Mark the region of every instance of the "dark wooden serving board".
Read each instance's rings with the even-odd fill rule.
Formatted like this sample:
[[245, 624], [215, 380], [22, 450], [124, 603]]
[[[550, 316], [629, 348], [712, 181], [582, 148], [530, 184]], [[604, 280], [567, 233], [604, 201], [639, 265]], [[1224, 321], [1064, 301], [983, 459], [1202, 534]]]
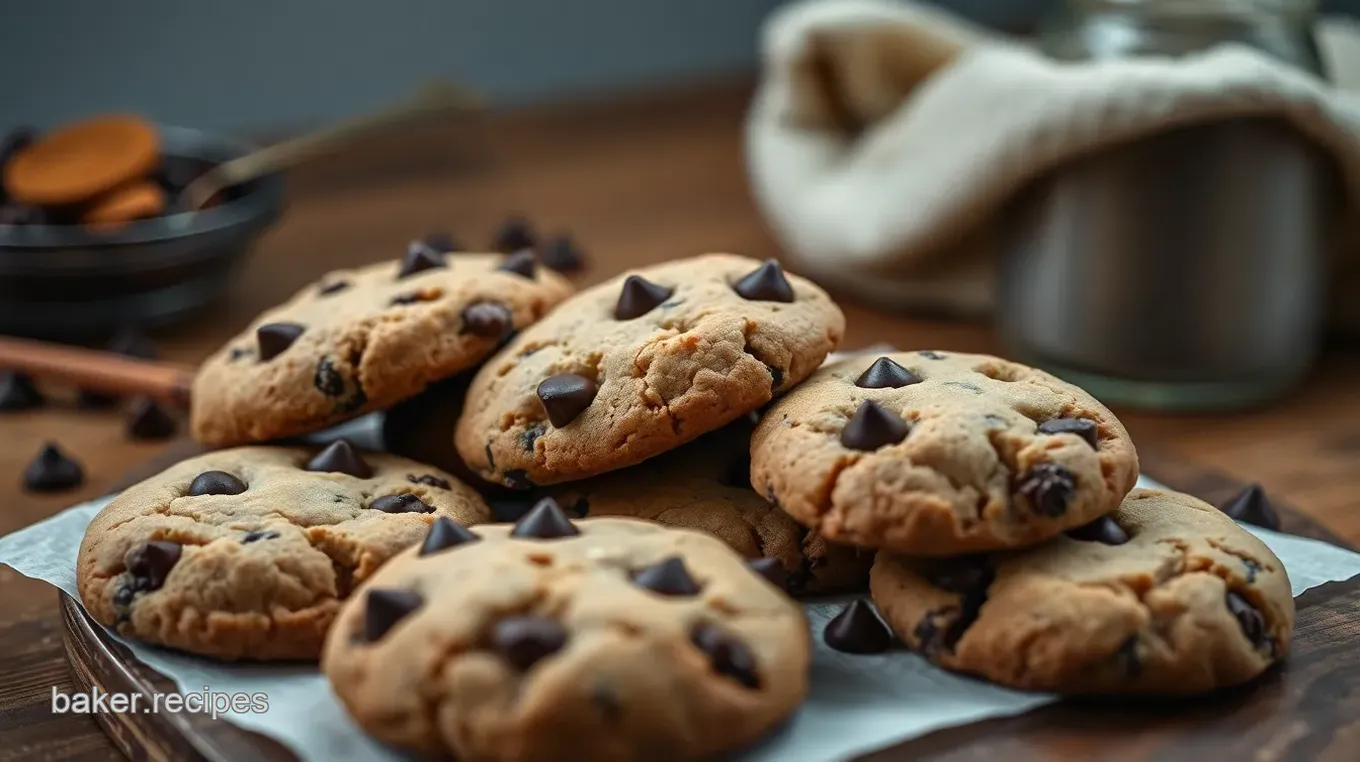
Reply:
[[[1017, 716], [947, 728], [864, 756], [875, 762], [919, 760], [1038, 762], [1100, 759], [1202, 762], [1209, 760], [1360, 760], [1360, 648], [1354, 647], [1360, 634], [1360, 577], [1315, 588], [1298, 597], [1295, 647], [1286, 663], [1248, 686], [1208, 698], [1180, 701], [1077, 701], [1051, 704]], [[220, 762], [249, 759], [271, 762], [297, 762], [291, 751], [269, 738], [199, 714], [108, 714], [95, 717], [114, 744], [132, 760]], [[173, 682], [139, 662], [66, 595], [62, 594], [63, 639], [77, 689], [150, 694], [175, 691]], [[1140, 449], [1145, 473], [1167, 485], [1219, 505], [1244, 486], [1217, 474]], [[1348, 547], [1339, 537], [1301, 513], [1278, 503], [1285, 531]], [[142, 471], [148, 474], [184, 456], [189, 450], [175, 448]]]

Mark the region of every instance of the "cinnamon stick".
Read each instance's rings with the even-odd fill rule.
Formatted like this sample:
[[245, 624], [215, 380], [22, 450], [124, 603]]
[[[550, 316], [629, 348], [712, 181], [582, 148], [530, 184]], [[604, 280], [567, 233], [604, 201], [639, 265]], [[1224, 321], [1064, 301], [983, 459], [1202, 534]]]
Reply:
[[68, 383], [83, 389], [121, 396], [143, 395], [184, 408], [188, 407], [194, 372], [193, 368], [178, 364], [136, 359], [113, 353], [0, 335], [0, 369], [20, 371], [36, 377]]

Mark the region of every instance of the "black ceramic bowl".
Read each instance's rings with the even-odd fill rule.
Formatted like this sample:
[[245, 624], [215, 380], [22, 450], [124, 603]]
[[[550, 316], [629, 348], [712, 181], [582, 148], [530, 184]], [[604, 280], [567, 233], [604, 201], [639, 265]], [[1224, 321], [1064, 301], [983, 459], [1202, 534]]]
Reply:
[[[282, 177], [273, 174], [231, 190], [223, 203], [195, 213], [176, 213], [172, 207], [165, 216], [137, 221], [105, 233], [74, 224], [0, 225], [0, 333], [53, 340], [80, 341], [100, 339], [127, 325], [152, 326], [169, 324], [212, 302], [225, 291], [234, 268], [241, 263], [253, 242], [279, 215], [282, 203]], [[162, 178], [173, 192], [198, 170], [241, 155], [251, 149], [248, 145], [192, 129], [162, 126]]]

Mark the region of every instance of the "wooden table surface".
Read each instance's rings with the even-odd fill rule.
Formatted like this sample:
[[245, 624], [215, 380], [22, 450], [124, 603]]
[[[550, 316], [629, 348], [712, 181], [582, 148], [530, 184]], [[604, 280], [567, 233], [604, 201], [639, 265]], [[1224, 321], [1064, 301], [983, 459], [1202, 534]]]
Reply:
[[[721, 249], [765, 258], [780, 253], [753, 206], [743, 175], [740, 124], [750, 91], [745, 85], [716, 85], [675, 93], [492, 115], [474, 122], [430, 127], [368, 146], [361, 152], [324, 161], [290, 175], [287, 214], [262, 241], [223, 305], [188, 324], [152, 334], [163, 358], [195, 364], [251, 319], [329, 269], [400, 256], [408, 239], [446, 229], [471, 244], [484, 243], [507, 212], [523, 212], [545, 232], [571, 231], [589, 252], [593, 267], [580, 280], [587, 284], [632, 265]], [[1222, 472], [1239, 481], [1255, 481], [1356, 544], [1360, 536], [1360, 351], [1332, 346], [1303, 388], [1268, 409], [1229, 415], [1174, 416], [1118, 411], [1139, 446]], [[119, 411], [85, 412], [65, 403], [43, 410], [0, 417], [0, 535], [29, 524], [76, 502], [105, 493], [127, 472], [168, 445], [128, 443]], [[119, 754], [89, 717], [51, 714], [47, 701], [52, 691], [73, 688], [62, 651], [57, 596], [51, 588], [0, 568], [0, 759], [120, 759]], [[883, 341], [902, 346], [978, 351], [999, 351], [990, 326], [932, 321], [876, 312], [841, 299], [848, 322], [847, 349]], [[22, 468], [46, 440], [57, 440], [84, 463], [89, 478], [82, 490], [53, 496], [27, 495], [18, 489]]]

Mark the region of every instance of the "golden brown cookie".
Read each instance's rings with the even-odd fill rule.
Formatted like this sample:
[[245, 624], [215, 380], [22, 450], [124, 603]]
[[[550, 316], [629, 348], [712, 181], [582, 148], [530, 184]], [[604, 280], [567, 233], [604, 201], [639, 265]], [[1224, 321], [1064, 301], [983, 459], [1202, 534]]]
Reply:
[[134, 220], [157, 216], [164, 211], [166, 203], [165, 193], [157, 183], [150, 181], [140, 181], [118, 188], [92, 202], [83, 212], [80, 218], [82, 224], [105, 227], [118, 225]]
[[83, 203], [148, 175], [156, 166], [159, 154], [159, 136], [155, 126], [139, 117], [128, 115], [108, 115], [94, 118], [51, 131], [15, 155], [4, 167], [4, 187], [11, 197], [23, 203], [44, 206], [65, 206]]

